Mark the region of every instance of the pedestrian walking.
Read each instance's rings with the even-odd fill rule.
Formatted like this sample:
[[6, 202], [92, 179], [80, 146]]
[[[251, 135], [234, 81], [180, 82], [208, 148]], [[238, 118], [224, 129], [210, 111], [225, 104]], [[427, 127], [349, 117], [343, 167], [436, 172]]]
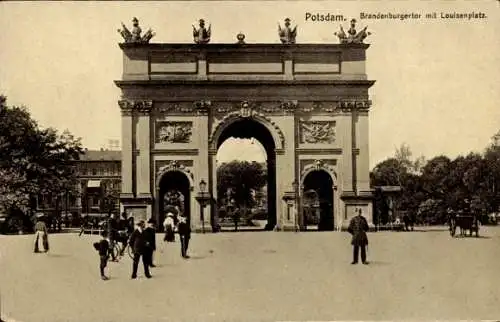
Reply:
[[146, 244], [144, 233], [145, 223], [142, 219], [137, 225], [136, 229], [135, 229], [130, 238], [129, 244], [132, 248], [134, 253], [133, 262], [133, 269], [131, 278], [136, 280], [137, 276], [137, 272], [139, 261], [142, 256], [142, 261], [143, 263], [145, 276], [148, 278], [152, 277], [149, 271], [149, 265], [147, 257], [144, 255]]
[[175, 227], [174, 214], [170, 212], [169, 212], [166, 217], [163, 223], [164, 228], [165, 232], [164, 241], [171, 242], [175, 242]]
[[190, 257], [187, 254], [190, 239], [191, 235], [191, 229], [186, 217], [185, 217], [181, 214], [179, 214], [178, 221], [178, 231], [181, 243], [181, 256], [186, 259]]
[[352, 236], [351, 243], [353, 247], [353, 260], [351, 264], [357, 264], [359, 256], [359, 251], [361, 248], [361, 259], [363, 264], [368, 264], [366, 257], [366, 248], [368, 244], [368, 240], [366, 232], [370, 229], [369, 228], [366, 218], [362, 216], [362, 211], [359, 207], [357, 210], [356, 208], [357, 215], [351, 219], [350, 223], [348, 227], [348, 231]]
[[39, 253], [41, 248], [39, 244], [42, 243], [43, 248], [45, 253], [49, 251], [48, 232], [48, 230], [44, 220], [45, 219], [44, 214], [40, 213], [36, 215], [37, 221], [34, 228], [35, 232], [34, 247], [34, 253]]
[[153, 256], [154, 252], [156, 249], [156, 237], [155, 224], [155, 220], [151, 218], [151, 219], [148, 220], [148, 224], [144, 231], [145, 245], [144, 257], [146, 258], [148, 263], [150, 267], [156, 267], [153, 263]]
[[100, 272], [101, 278], [102, 280], [106, 280], [110, 279], [105, 275], [105, 268], [106, 268], [110, 253], [110, 242], [109, 238], [108, 233], [105, 229], [101, 234], [102, 238], [99, 242], [95, 242], [93, 245], [96, 250], [98, 251], [100, 258]]

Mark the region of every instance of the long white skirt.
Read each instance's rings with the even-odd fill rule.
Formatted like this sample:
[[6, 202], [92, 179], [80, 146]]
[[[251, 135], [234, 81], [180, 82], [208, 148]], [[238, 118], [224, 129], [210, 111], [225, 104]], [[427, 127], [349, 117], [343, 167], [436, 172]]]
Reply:
[[48, 237], [46, 233], [42, 231], [36, 231], [35, 234], [34, 244], [34, 248], [35, 252], [38, 251], [39, 251], [43, 248], [46, 252], [47, 251], [49, 250], [48, 241]]

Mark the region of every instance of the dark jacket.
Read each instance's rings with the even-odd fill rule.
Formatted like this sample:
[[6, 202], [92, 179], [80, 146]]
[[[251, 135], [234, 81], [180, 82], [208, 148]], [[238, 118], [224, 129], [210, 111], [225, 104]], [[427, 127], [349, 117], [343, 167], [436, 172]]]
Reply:
[[352, 239], [351, 244], [355, 246], [364, 246], [368, 245], [368, 240], [366, 232], [369, 230], [369, 227], [366, 219], [361, 215], [358, 215], [351, 219], [348, 229], [348, 232], [352, 235]]
[[189, 236], [187, 237], [189, 237], [191, 233], [191, 229], [189, 223], [185, 221], [179, 221], [178, 226], [178, 231], [179, 235]]
[[94, 244], [94, 246], [99, 253], [99, 255], [103, 257], [107, 257], [109, 253], [109, 246], [110, 248], [109, 242], [105, 239], [103, 239], [98, 242]]
[[132, 248], [135, 254], [136, 253], [141, 254], [143, 253], [146, 246], [145, 236], [144, 235], [144, 231], [142, 232], [137, 229], [135, 230], [134, 230], [130, 237], [129, 244]]
[[151, 227], [147, 227], [143, 232], [143, 234], [145, 241], [145, 245], [148, 249], [152, 250], [156, 250], [156, 238], [155, 233], [156, 235], [155, 229]]

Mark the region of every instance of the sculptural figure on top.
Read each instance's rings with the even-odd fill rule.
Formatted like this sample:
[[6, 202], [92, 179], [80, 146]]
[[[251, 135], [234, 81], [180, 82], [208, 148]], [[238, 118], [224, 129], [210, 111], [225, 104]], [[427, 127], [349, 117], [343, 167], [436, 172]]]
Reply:
[[369, 35], [372, 33], [368, 32], [367, 31], [367, 27], [365, 27], [359, 32], [356, 31], [356, 21], [357, 20], [353, 19], [350, 22], [350, 27], [346, 35], [345, 31], [342, 26], [340, 26], [340, 30], [341, 31], [333, 33], [339, 38], [340, 43], [344, 44], [355, 43], [363, 43], [364, 39]]
[[294, 29], [290, 28], [290, 23], [291, 19], [287, 18], [283, 21], [285, 21], [284, 28], [281, 28], [280, 24], [278, 22], [278, 32], [280, 39], [280, 41], [284, 44], [295, 44], [297, 32], [297, 25], [293, 28]]
[[204, 19], [200, 19], [199, 22], [199, 26], [198, 30], [193, 24], [193, 34], [194, 42], [198, 44], [204, 44], [209, 43], [211, 35], [211, 25], [208, 26], [208, 30], [206, 27], [205, 29], [205, 23]]
[[142, 30], [139, 26], [139, 23], [137, 18], [135, 16], [132, 21], [133, 22], [132, 35], [132, 41], [135, 42], [139, 42], [141, 39], [141, 34]]
[[122, 30], [118, 29], [118, 31], [121, 35], [126, 43], [148, 43], [150, 40], [155, 34], [150, 28], [143, 36], [141, 36], [142, 30], [139, 25], [139, 20], [135, 17], [132, 19], [133, 27], [131, 32], [122, 21]]

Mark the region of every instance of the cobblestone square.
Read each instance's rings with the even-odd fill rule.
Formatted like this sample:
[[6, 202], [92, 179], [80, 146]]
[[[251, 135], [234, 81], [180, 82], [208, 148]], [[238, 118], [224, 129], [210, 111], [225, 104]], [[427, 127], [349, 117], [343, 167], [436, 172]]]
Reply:
[[153, 279], [146, 279], [140, 265], [138, 280], [131, 280], [131, 258], [125, 257], [118, 263], [110, 262], [108, 268], [109, 282], [99, 279], [99, 258], [91, 244], [98, 236], [70, 234], [50, 235], [51, 249], [48, 254], [33, 254], [32, 249], [32, 235], [0, 236], [1, 265], [0, 277], [2, 317], [19, 321], [219, 321], [342, 320], [423, 320], [492, 319], [500, 317], [500, 282], [498, 276], [500, 269], [500, 228], [482, 226], [481, 231], [482, 238], [451, 238], [444, 227], [425, 231], [371, 233], [368, 254], [370, 265], [351, 265], [350, 235], [342, 232], [302, 233], [248, 232], [212, 234], [194, 234], [190, 248], [191, 260], [182, 260], [178, 244], [164, 244], [161, 235], [157, 235], [159, 248], [155, 256], [157, 267], [152, 269]]

